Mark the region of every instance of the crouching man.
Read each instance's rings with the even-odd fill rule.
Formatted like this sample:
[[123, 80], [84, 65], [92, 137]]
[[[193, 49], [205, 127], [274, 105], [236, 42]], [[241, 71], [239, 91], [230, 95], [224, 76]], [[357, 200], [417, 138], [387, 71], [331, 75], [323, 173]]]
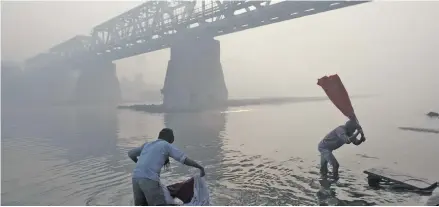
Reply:
[[134, 203], [136, 206], [149, 205], [155, 206], [162, 205], [166, 205], [164, 193], [160, 183], [160, 176], [161, 168], [165, 166], [169, 166], [169, 157], [170, 157], [183, 164], [200, 169], [200, 175], [202, 178], [205, 174], [203, 167], [187, 157], [184, 153], [171, 144], [174, 142], [174, 135], [172, 130], [168, 128], [164, 128], [160, 132], [157, 140], [145, 144], [128, 152], [128, 156], [135, 162], [137, 163], [132, 175], [132, 180], [134, 199]]

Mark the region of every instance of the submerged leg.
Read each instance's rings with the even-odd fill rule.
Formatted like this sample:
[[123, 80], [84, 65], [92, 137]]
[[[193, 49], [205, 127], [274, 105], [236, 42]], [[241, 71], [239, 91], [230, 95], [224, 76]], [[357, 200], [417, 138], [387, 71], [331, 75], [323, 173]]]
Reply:
[[320, 170], [320, 174], [322, 178], [326, 178], [327, 177], [328, 169], [328, 162], [323, 152], [322, 151], [320, 157], [321, 155]]
[[332, 165], [333, 169], [333, 176], [334, 180], [338, 180], [339, 176], [338, 172], [339, 168], [339, 164], [335, 157], [332, 153], [333, 152], [328, 152], [330, 153], [327, 153], [326, 157], [328, 162]]

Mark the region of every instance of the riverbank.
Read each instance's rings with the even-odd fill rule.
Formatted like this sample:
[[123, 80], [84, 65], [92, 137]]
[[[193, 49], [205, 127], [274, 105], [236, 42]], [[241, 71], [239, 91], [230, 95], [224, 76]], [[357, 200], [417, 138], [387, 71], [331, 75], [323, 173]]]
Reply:
[[220, 109], [224, 109], [228, 107], [237, 107], [253, 105], [264, 105], [279, 104], [299, 102], [322, 101], [328, 100], [328, 97], [275, 97], [271, 98], [267, 98], [245, 99], [229, 99], [226, 103], [208, 107], [191, 106], [187, 108], [180, 108], [172, 109], [166, 108], [161, 104], [143, 104], [124, 106], [118, 106], [118, 109], [129, 109], [137, 111], [142, 111], [152, 113], [175, 113], [194, 112], [208, 110]]

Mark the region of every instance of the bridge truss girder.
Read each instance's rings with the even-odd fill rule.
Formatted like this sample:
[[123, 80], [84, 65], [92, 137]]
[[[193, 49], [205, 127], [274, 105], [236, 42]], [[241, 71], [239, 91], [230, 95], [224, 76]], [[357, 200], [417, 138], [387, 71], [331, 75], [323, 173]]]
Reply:
[[[144, 12], [149, 5], [154, 3], [148, 2], [130, 11], [95, 28], [92, 33], [92, 42], [90, 51], [94, 54], [114, 60], [120, 59], [136, 55], [150, 52], [170, 47], [175, 40], [180, 36], [191, 36], [196, 37], [209, 36], [214, 37], [287, 20], [337, 9], [362, 3], [369, 1], [287, 1], [279, 2], [274, 4], [269, 1], [249, 1], [217, 1], [209, 7], [201, 5], [198, 9], [194, 9], [194, 3], [185, 1], [181, 5], [173, 6], [169, 3], [165, 2], [154, 2], [157, 9], [150, 13]], [[173, 15], [168, 15], [168, 19], [162, 17], [171, 12], [172, 10]], [[184, 7], [184, 12], [180, 13], [177, 10]], [[149, 18], [134, 18], [132, 17], [147, 16]], [[144, 24], [149, 21], [152, 24]], [[160, 4], [161, 8], [157, 8]]]
[[109, 61], [121, 59], [170, 47], [172, 43], [182, 37], [201, 37], [205, 36], [214, 37], [257, 27], [301, 17], [368, 2], [370, 1], [283, 1], [279, 2], [243, 0], [225, 1], [212, 0], [204, 1], [189, 1], [176, 0], [172, 1], [148, 1], [116, 17], [93, 28], [90, 36], [77, 36], [50, 49], [48, 53], [44, 53], [28, 60], [29, 65], [37, 65], [42, 68], [44, 65], [68, 62], [73, 65], [86, 63], [88, 61], [103, 59]]

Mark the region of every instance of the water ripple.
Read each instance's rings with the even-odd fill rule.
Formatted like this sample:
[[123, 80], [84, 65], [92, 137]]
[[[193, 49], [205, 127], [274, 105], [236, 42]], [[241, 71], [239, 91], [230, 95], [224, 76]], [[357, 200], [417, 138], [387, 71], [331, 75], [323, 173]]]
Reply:
[[[386, 153], [378, 154], [374, 151], [349, 153], [355, 157], [353, 164], [347, 159], [343, 160], [340, 183], [331, 187], [332, 197], [328, 200], [318, 196], [321, 189], [319, 182], [318, 156], [316, 151], [305, 151], [312, 145], [315, 149], [314, 142], [306, 132], [297, 132], [310, 139], [310, 143], [304, 142], [299, 146], [290, 145], [292, 139], [300, 139], [290, 136], [290, 125], [280, 126], [283, 122], [269, 117], [282, 117], [285, 111], [279, 110], [263, 115], [267, 122], [276, 121], [275, 125], [264, 124], [259, 129], [259, 113], [264, 113], [265, 108], [258, 108], [256, 113], [194, 114], [155, 116], [126, 112], [121, 112], [119, 124], [115, 121], [115, 117], [105, 110], [102, 114], [79, 113], [45, 116], [50, 111], [22, 116], [2, 125], [2, 205], [133, 205], [131, 175], [134, 164], [127, 156], [128, 151], [146, 141], [151, 140], [161, 127], [172, 127], [178, 135], [175, 145], [182, 149], [192, 158], [205, 166], [207, 173], [206, 178], [214, 205], [319, 205], [336, 201], [337, 205], [361, 205], [416, 204], [420, 197], [412, 193], [399, 192], [386, 189], [376, 190], [368, 188], [365, 176], [361, 171], [365, 162], [380, 162]], [[199, 171], [171, 161], [171, 169], [162, 173], [162, 181], [166, 184], [182, 181]], [[266, 139], [274, 130], [280, 134], [267, 141]], [[394, 163], [395, 159], [384, 163]]]

